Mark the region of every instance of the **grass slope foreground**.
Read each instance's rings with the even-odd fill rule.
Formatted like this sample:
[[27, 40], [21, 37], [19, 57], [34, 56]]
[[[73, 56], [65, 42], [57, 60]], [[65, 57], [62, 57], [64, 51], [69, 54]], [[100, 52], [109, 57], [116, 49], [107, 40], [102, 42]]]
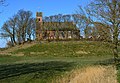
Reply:
[[11, 55], [7, 55], [3, 53], [4, 55], [0, 54], [0, 83], [118, 83], [120, 80], [120, 68], [118, 63], [117, 68], [113, 64], [111, 45], [111, 44], [103, 42], [82, 41], [71, 41], [69, 42], [57, 42], [43, 43], [26, 46], [25, 45], [19, 48], [13, 48], [2, 51], [0, 52], [5, 52], [9, 50], [10, 51], [6, 54], [10, 54]]

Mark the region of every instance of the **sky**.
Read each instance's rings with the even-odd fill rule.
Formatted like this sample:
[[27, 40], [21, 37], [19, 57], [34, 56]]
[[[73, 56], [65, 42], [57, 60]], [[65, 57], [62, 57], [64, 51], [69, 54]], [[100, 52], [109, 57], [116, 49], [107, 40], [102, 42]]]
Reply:
[[[6, 2], [8, 5], [9, 6], [5, 7], [0, 6], [0, 11], [2, 11], [2, 13], [0, 13], [0, 29], [6, 20], [7, 21], [10, 17], [11, 17], [18, 12], [18, 10], [22, 9], [31, 11], [33, 13], [33, 17], [37, 16], [35, 15], [37, 11], [39, 12], [43, 12], [43, 16], [48, 16], [58, 14], [70, 14], [75, 13], [75, 11], [78, 7], [78, 5], [80, 5], [84, 7], [85, 6], [93, 0], [6, 0]], [[4, 47], [6, 46], [6, 42], [9, 40], [4, 39], [0, 39], [0, 47]]]

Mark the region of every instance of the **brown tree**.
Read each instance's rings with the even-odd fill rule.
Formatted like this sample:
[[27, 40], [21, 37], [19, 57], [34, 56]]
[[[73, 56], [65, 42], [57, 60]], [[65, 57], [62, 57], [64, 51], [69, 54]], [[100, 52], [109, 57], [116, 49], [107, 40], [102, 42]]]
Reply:
[[0, 37], [5, 38], [9, 38], [11, 39], [10, 43], [11, 41], [10, 45], [11, 43], [12, 45], [13, 46], [17, 44], [23, 43], [28, 40], [32, 40], [31, 37], [36, 37], [34, 36], [35, 34], [35, 20], [36, 19], [32, 18], [32, 13], [29, 11], [20, 10], [20, 11], [7, 21], [3, 24], [2, 29], [1, 27]]
[[93, 19], [91, 19], [91, 15], [89, 13], [88, 9], [84, 7], [80, 6], [78, 6], [78, 9], [76, 11], [77, 14], [75, 14], [74, 13], [73, 18], [75, 22], [78, 26], [81, 32], [81, 34], [83, 34], [82, 31], [84, 31], [85, 38], [87, 38], [87, 35], [90, 35], [86, 32], [90, 32], [86, 30], [90, 30], [91, 26], [89, 25], [93, 24]]
[[[34, 30], [35, 26], [35, 21], [33, 20], [36, 20], [32, 18], [32, 12], [30, 11], [19, 10], [17, 14], [16, 13], [17, 21], [17, 34], [19, 44], [20, 43], [24, 43], [26, 40], [26, 38], [28, 34], [30, 39], [30, 34], [32, 33], [28, 32], [32, 30], [30, 30], [32, 26]], [[33, 22], [33, 23], [32, 24], [32, 22]], [[26, 33], [27, 33], [27, 34], [26, 35]]]
[[89, 4], [87, 8], [89, 11], [90, 15], [92, 15], [95, 19], [101, 21], [99, 22], [104, 23], [109, 26], [110, 26], [112, 35], [114, 36], [112, 38], [113, 42], [113, 51], [115, 62], [118, 57], [118, 49], [117, 51], [118, 43], [119, 30], [120, 26], [120, 0], [95, 0]]
[[14, 46], [16, 43], [16, 39], [15, 41], [16, 35], [16, 17], [14, 15], [14, 17], [9, 19], [9, 20], [5, 22], [2, 28], [1, 34], [0, 32], [1, 37], [8, 38], [8, 36], [11, 40], [11, 44], [13, 44], [10, 46]]

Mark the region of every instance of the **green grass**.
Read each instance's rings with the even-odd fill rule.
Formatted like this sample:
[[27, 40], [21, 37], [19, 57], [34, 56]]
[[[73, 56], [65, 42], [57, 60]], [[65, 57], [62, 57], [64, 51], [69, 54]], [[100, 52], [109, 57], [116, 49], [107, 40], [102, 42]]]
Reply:
[[54, 77], [60, 76], [66, 73], [66, 72], [70, 72], [73, 69], [77, 67], [77, 68], [81, 68], [90, 65], [96, 65], [101, 64], [109, 65], [110, 61], [111, 63], [112, 53], [111, 46], [109, 43], [101, 42], [94, 42], [82, 41], [80, 42], [57, 42], [45, 43], [37, 44], [31, 47], [24, 49], [20, 49], [13, 52], [12, 51], [13, 55], [16, 55], [20, 53], [22, 53], [26, 56], [0, 56], [0, 83], [50, 83], [52, 79], [58, 79]]
[[74, 63], [67, 62], [57, 61], [49, 61], [51, 62], [35, 63], [24, 63], [20, 64], [4, 65], [0, 65], [0, 83], [48, 83], [52, 80], [50, 79], [55, 77], [56, 76], [57, 76], [66, 71], [70, 71], [73, 66]]
[[45, 56], [49, 57], [47, 56], [62, 57], [74, 57], [89, 56], [107, 56], [112, 55], [111, 45], [107, 43], [101, 42], [90, 42], [84, 41], [86, 42], [60, 42], [52, 43], [54, 42], [50, 43], [45, 43], [37, 44], [33, 46], [26, 49], [20, 49], [12, 53], [15, 53], [13, 54], [20, 53], [22, 52], [25, 55], [34, 55]]
[[[10, 57], [1, 57], [2, 60], [4, 58], [4, 61], [1, 61], [0, 70], [0, 83], [49, 83], [54, 79], [58, 79], [55, 77], [58, 77], [66, 73], [66, 72], [70, 72], [72, 70], [77, 67], [78, 68], [87, 67], [85, 66], [94, 65], [96, 62], [104, 60], [104, 58], [100, 57], [99, 58], [95, 57], [83, 57], [85, 58], [77, 57], [48, 57], [50, 58], [46, 57], [42, 57], [34, 56], [35, 57], [30, 56], [18, 57], [12, 56]], [[7, 61], [8, 60], [10, 61]], [[5, 62], [6, 61], [8, 62]]]
[[117, 70], [117, 77], [118, 83], [120, 83], [120, 64], [117, 64], [116, 68]]

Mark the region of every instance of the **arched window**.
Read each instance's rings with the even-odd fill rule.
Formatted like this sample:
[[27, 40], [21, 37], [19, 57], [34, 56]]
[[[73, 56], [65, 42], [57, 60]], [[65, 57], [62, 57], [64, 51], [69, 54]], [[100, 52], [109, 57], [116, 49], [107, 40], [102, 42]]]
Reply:
[[39, 17], [39, 21], [42, 21], [40, 19]]

